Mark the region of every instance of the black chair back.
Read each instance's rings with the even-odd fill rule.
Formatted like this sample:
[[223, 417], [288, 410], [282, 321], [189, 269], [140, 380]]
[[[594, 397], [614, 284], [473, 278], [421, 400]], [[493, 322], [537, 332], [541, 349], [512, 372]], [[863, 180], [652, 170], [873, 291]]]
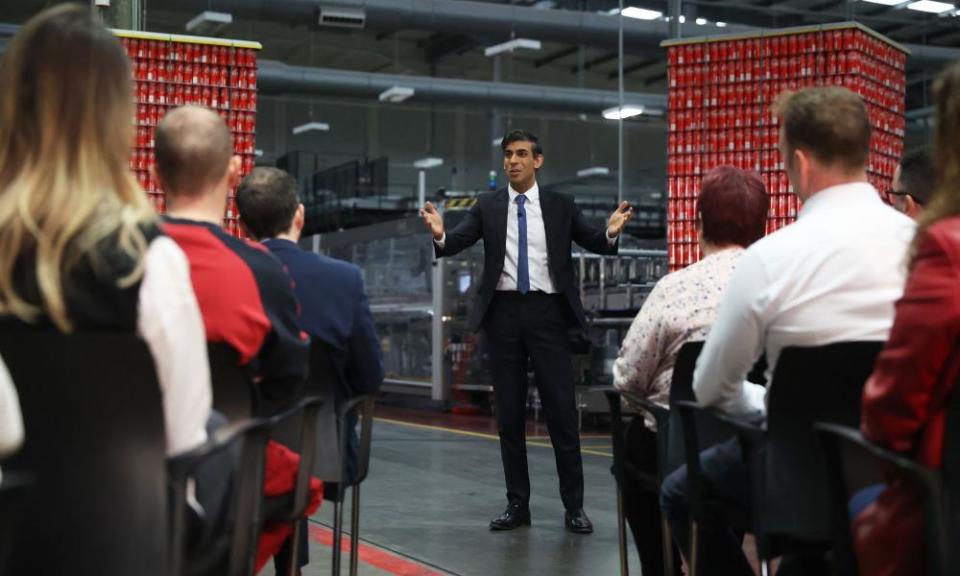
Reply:
[[258, 395], [252, 376], [247, 367], [240, 365], [240, 356], [236, 349], [228, 344], [220, 342], [209, 342], [208, 347], [208, 353], [213, 391], [213, 408], [225, 416], [229, 422], [233, 422], [250, 418], [258, 404]]
[[[661, 454], [659, 472], [661, 481], [671, 473], [686, 463], [684, 435], [680, 414], [676, 407], [678, 401], [696, 401], [692, 386], [696, 363], [704, 345], [704, 341], [692, 341], [684, 344], [678, 352], [672, 375], [669, 402], [670, 409], [669, 422], [666, 430], [658, 431]], [[702, 428], [698, 427], [698, 433], [702, 440], [700, 450], [705, 449], [725, 438], [730, 434], [716, 434], [709, 423], [704, 423]]]
[[788, 347], [783, 350], [777, 363], [769, 393], [766, 441], [760, 453], [759, 465], [754, 467], [755, 492], [754, 528], [761, 557], [768, 558], [778, 555], [778, 540], [822, 542], [830, 540], [832, 532], [830, 498], [825, 461], [813, 427], [815, 422], [838, 424], [855, 428], [859, 426], [863, 386], [872, 371], [883, 342], [844, 342], [818, 347]]
[[924, 540], [927, 546], [926, 569], [923, 573], [929, 576], [945, 576], [950, 573], [946, 568], [947, 543], [944, 521], [941, 477], [937, 471], [927, 468], [904, 456], [879, 447], [865, 439], [858, 430], [840, 425], [817, 423], [815, 427], [824, 451], [830, 485], [834, 525], [834, 552], [838, 576], [858, 576], [858, 569], [851, 531], [851, 519], [848, 505], [855, 494], [868, 487], [885, 485], [894, 474], [903, 483], [901, 489], [915, 490], [922, 504], [924, 520]]
[[0, 352], [17, 387], [25, 426], [25, 443], [20, 453], [4, 463], [4, 473], [23, 471], [32, 474], [35, 482], [25, 515], [18, 527], [9, 574], [167, 575], [168, 566], [168, 520], [165, 459], [166, 443], [162, 397], [151, 355], [145, 343], [131, 334], [86, 332], [70, 335], [48, 332], [21, 332], [0, 332]]

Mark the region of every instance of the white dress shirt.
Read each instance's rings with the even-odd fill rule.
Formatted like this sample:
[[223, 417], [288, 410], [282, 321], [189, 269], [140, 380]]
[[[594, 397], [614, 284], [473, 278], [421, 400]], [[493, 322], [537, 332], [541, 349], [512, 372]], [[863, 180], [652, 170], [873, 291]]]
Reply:
[[[557, 292], [550, 275], [546, 236], [540, 199], [540, 191], [538, 183], [534, 182], [533, 186], [524, 193], [526, 200], [524, 205], [527, 221], [527, 247], [529, 282], [530, 290], [553, 294]], [[507, 209], [506, 253], [502, 272], [496, 287], [496, 291], [516, 291], [519, 248], [518, 204], [516, 200], [520, 193], [508, 185], [509, 199]], [[445, 231], [439, 240], [434, 239], [435, 244], [442, 250], [445, 244], [446, 234]], [[610, 236], [608, 232], [606, 235], [608, 243], [613, 246], [619, 236]]]
[[907, 269], [907, 252], [916, 228], [913, 221], [882, 202], [876, 190], [869, 183], [861, 182], [832, 187], [818, 192], [805, 203], [796, 222], [750, 246], [744, 254], [732, 276], [696, 368], [693, 387], [699, 403], [735, 414], [754, 414], [765, 410], [765, 388], [743, 380], [752, 366], [766, 349], [769, 382], [781, 350], [788, 346], [818, 346], [843, 341], [886, 340], [893, 321], [895, 301], [902, 295]]
[[[24, 431], [17, 392], [6, 366], [0, 358], [0, 459], [16, 451], [22, 443]], [[0, 475], [0, 482], [2, 482], [2, 475]]]
[[206, 441], [205, 427], [211, 411], [212, 394], [204, 324], [192, 286], [188, 261], [181, 249], [169, 237], [161, 236], [152, 241], [146, 253], [144, 276], [139, 290], [138, 331], [147, 344], [155, 363], [163, 400], [167, 441], [167, 455], [173, 455], [190, 449]]
[[[539, 185], [535, 182], [531, 188], [524, 193], [526, 199], [524, 206], [527, 222], [527, 248], [529, 279], [530, 291], [540, 291], [551, 294], [557, 292], [549, 274], [546, 236], [540, 200]], [[508, 190], [509, 195], [504, 266], [496, 290], [501, 291], [516, 291], [519, 250], [518, 204], [517, 199], [520, 194], [509, 185]]]

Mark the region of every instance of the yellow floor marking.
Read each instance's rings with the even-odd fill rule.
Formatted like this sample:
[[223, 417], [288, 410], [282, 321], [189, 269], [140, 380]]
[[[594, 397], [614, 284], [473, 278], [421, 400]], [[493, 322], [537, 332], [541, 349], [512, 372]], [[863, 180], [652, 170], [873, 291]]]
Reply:
[[[446, 432], [459, 435], [490, 440], [499, 441], [498, 435], [461, 430], [445, 427], [407, 422], [399, 420], [378, 417], [373, 420], [387, 423], [421, 429]], [[581, 448], [581, 453], [612, 458], [612, 453], [597, 450]], [[552, 444], [544, 442], [532, 441], [528, 440], [526, 445], [553, 449]]]

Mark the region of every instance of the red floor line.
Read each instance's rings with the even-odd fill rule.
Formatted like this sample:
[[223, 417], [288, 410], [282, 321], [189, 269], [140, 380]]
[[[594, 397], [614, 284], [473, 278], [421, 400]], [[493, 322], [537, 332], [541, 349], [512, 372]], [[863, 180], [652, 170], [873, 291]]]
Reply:
[[[376, 568], [397, 576], [445, 576], [440, 573], [432, 570], [416, 562], [388, 552], [382, 549], [360, 542], [358, 558], [362, 562]], [[331, 528], [310, 524], [309, 529], [309, 535], [312, 540], [324, 546], [333, 547], [333, 534]], [[347, 563], [351, 539], [345, 534], [341, 546], [344, 556], [343, 561]]]

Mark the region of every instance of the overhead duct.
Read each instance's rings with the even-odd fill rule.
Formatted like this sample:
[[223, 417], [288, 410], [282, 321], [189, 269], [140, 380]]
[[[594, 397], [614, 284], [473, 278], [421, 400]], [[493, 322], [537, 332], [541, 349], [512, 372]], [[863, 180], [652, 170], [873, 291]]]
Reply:
[[[611, 15], [580, 11], [535, 9], [530, 7], [465, 0], [218, 0], [217, 7], [248, 19], [289, 22], [296, 24], [316, 22], [320, 10], [340, 9], [363, 11], [365, 28], [376, 30], [414, 29], [477, 35], [487, 38], [527, 37], [545, 41], [613, 48], [617, 46], [619, 18]], [[652, 47], [669, 37], [668, 23], [661, 20], [646, 21], [629, 18], [623, 18], [624, 44], [627, 48]], [[908, 44], [913, 59], [933, 64], [946, 64], [960, 59], [960, 49]], [[776, 30], [729, 24], [718, 31], [724, 34], [755, 33]], [[164, 9], [191, 11], [196, 9], [194, 0], [164, 0]]]
[[[400, 84], [413, 89], [416, 100], [439, 102], [481, 104], [492, 106], [596, 112], [619, 104], [618, 92], [612, 91], [558, 87], [538, 85], [359, 72], [345, 70], [292, 66], [277, 61], [261, 60], [258, 69], [258, 90], [264, 94], [292, 93], [366, 97], [375, 100], [385, 91]], [[624, 103], [666, 111], [667, 99], [664, 94], [624, 93]]]

